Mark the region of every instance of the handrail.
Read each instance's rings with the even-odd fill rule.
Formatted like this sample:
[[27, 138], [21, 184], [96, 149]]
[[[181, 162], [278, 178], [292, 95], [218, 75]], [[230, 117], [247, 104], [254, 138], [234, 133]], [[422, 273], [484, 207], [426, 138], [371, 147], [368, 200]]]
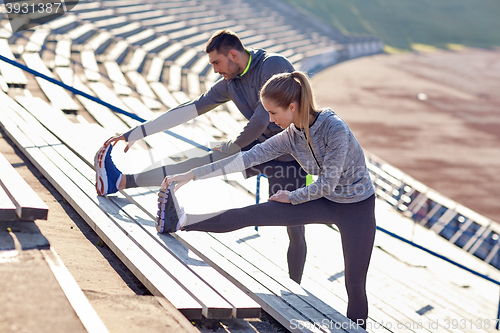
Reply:
[[[493, 283], [500, 286], [500, 281], [493, 279], [486, 275], [480, 273], [457, 262], [445, 256], [433, 251], [428, 249], [405, 238], [389, 231], [381, 227], [377, 226], [377, 230], [379, 230], [387, 234], [392, 237], [411, 245], [434, 256], [454, 265], [484, 279]], [[495, 329], [499, 331], [500, 321], [500, 299], [499, 301], [499, 305], [497, 313], [497, 317]]]
[[[260, 191], [261, 177], [269, 178], [266, 175], [261, 173], [262, 174], [257, 175], [256, 195], [256, 204], [259, 204], [260, 200]], [[258, 226], [255, 226], [255, 231], [258, 231]]]
[[389, 231], [381, 227], [377, 226], [377, 230], [379, 230], [391, 236], [392, 237], [411, 245], [419, 249], [428, 253], [445, 261], [463, 269], [471, 273], [500, 286], [500, 281], [493, 279], [488, 276], [478, 272], [459, 263], [445, 256], [426, 248], [403, 237]]

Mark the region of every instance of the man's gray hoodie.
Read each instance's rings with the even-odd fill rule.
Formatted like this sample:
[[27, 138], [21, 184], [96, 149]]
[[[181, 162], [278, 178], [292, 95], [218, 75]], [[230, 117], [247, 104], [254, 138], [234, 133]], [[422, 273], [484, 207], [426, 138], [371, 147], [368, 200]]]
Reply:
[[308, 145], [304, 131], [292, 124], [282, 132], [249, 150], [208, 165], [193, 169], [195, 180], [219, 176], [226, 173], [238, 172], [274, 159], [285, 154], [291, 154], [307, 173], [319, 176], [313, 184], [292, 191], [289, 196], [290, 201], [293, 205], [324, 197], [336, 203], [353, 203], [363, 201], [375, 193], [367, 168], [363, 150], [347, 125], [336, 113], [329, 109], [322, 110], [310, 128], [310, 133], [312, 145]]
[[286, 58], [278, 54], [268, 53], [260, 49], [249, 49], [251, 61], [248, 71], [243, 75], [230, 80], [220, 79], [212, 86], [210, 90], [195, 100], [179, 106], [135, 128], [124, 134], [126, 141], [133, 141], [158, 132], [166, 130], [188, 121], [199, 115], [203, 114], [230, 100], [234, 102], [242, 114], [248, 119], [248, 123], [234, 142], [240, 149], [249, 145], [257, 139], [262, 142], [280, 132], [281, 128], [270, 122], [269, 117], [260, 100], [260, 90], [266, 81], [275, 74], [294, 71], [293, 66]]

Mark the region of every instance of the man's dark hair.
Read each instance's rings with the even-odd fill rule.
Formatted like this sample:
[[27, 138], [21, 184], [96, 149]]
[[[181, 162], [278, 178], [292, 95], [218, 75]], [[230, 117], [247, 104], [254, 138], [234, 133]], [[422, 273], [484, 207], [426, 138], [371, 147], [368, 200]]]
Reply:
[[229, 30], [220, 30], [215, 33], [212, 36], [209, 40], [206, 45], [205, 52], [209, 53], [215, 50], [217, 53], [221, 53], [225, 56], [227, 56], [230, 50], [236, 50], [240, 52], [246, 51], [241, 41], [237, 35], [233, 32]]

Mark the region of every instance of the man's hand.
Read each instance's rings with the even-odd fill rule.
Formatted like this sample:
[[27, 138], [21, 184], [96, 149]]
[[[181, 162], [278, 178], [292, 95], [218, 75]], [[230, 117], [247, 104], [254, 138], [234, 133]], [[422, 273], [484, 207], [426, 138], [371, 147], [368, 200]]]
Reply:
[[181, 187], [186, 184], [190, 181], [194, 179], [194, 172], [190, 171], [185, 173], [165, 177], [165, 178], [162, 183], [161, 186], [162, 189], [166, 189], [171, 182], [177, 182], [179, 183], [175, 186], [174, 191], [175, 192]]
[[[122, 134], [109, 138], [104, 144], [104, 146], [111, 144], [113, 144], [113, 146], [119, 141], [124, 141], [126, 140], [123, 134]], [[130, 148], [136, 141], [131, 141], [129, 142], [128, 142], [124, 150], [125, 154]]]
[[283, 203], [290, 203], [289, 197], [290, 191], [284, 190], [279, 190], [276, 194], [272, 195], [268, 200], [269, 201], [275, 201]]

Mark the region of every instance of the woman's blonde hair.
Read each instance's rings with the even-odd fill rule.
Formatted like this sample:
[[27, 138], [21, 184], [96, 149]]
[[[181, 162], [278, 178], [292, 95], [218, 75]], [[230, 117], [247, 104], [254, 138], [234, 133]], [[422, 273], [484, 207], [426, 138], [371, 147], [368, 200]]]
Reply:
[[310, 81], [306, 74], [300, 71], [295, 71], [291, 73], [284, 73], [276, 74], [267, 81], [262, 88], [260, 94], [261, 99], [267, 99], [273, 101], [276, 106], [283, 108], [288, 108], [291, 103], [296, 102], [299, 106], [299, 111], [300, 127], [304, 128], [308, 143], [311, 144], [309, 129], [309, 114], [315, 114], [321, 111], [316, 109], [316, 105]]

